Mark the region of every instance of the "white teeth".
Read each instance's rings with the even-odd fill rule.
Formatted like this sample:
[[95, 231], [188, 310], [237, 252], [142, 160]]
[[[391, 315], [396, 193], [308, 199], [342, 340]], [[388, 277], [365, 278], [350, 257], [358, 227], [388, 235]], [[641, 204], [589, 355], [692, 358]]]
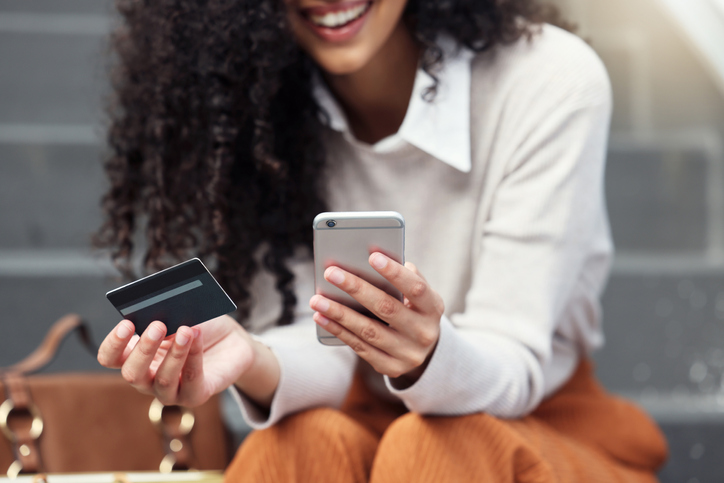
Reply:
[[330, 12], [322, 16], [310, 15], [309, 18], [312, 22], [318, 25], [330, 28], [334, 28], [342, 26], [361, 16], [368, 9], [368, 4], [364, 4], [343, 11], [335, 12]]

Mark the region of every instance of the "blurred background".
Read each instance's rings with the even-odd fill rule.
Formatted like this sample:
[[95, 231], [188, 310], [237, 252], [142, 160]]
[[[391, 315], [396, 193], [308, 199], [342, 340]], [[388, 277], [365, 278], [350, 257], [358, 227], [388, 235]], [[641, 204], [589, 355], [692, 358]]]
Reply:
[[[596, 356], [598, 374], [608, 389], [638, 401], [659, 421], [669, 439], [672, 455], [660, 478], [667, 483], [724, 482], [724, 353], [724, 0], [557, 0], [559, 6], [603, 59], [612, 79], [615, 103], [606, 177], [609, 212], [618, 253], [603, 301], [607, 344]], [[103, 295], [118, 284], [109, 265], [91, 254], [88, 235], [100, 224], [99, 200], [105, 185], [102, 171], [104, 123], [103, 102], [108, 90], [108, 33], [113, 26], [112, 0], [0, 0], [0, 366], [11, 364], [33, 350], [54, 320], [69, 312], [81, 313], [91, 324], [98, 342], [117, 322], [119, 317]], [[99, 370], [96, 360], [71, 339], [50, 370]], [[244, 430], [232, 405], [226, 407], [230, 427], [240, 435]]]

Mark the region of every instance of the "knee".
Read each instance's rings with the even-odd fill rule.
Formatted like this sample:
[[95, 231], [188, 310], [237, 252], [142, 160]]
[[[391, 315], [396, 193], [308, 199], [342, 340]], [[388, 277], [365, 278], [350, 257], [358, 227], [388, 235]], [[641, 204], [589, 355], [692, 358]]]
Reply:
[[281, 439], [298, 441], [303, 440], [316, 441], [338, 441], [346, 435], [359, 431], [357, 423], [352, 419], [340, 411], [329, 408], [315, 408], [291, 415], [283, 419], [276, 425], [268, 429], [277, 433]]
[[385, 431], [380, 441], [378, 451], [380, 455], [383, 454], [390, 455], [403, 453], [409, 455], [416, 455], [431, 437], [434, 431], [431, 425], [435, 425], [433, 419], [416, 413], [407, 413], [397, 418]]
[[321, 447], [330, 449], [343, 447], [350, 441], [370, 439], [369, 431], [351, 418], [340, 411], [328, 408], [316, 408], [287, 416], [275, 425], [263, 430], [254, 431], [248, 436], [243, 445], [248, 448], [252, 447], [277, 453], [296, 454], [319, 451]]
[[425, 468], [431, 457], [437, 461], [438, 457], [434, 453], [443, 448], [439, 445], [434, 443], [434, 432], [430, 432], [430, 424], [433, 424], [432, 419], [415, 413], [407, 413], [394, 421], [383, 434], [378, 447], [370, 481], [381, 482], [433, 481], [426, 474]]
[[480, 446], [494, 445], [502, 437], [511, 435], [510, 429], [501, 421], [487, 414], [478, 414], [454, 417], [432, 416], [425, 416], [414, 413], [407, 413], [397, 419], [389, 426], [380, 443], [380, 447], [392, 448], [418, 454], [432, 447], [445, 447], [450, 450], [462, 446]]
[[434, 435], [441, 437], [448, 433], [453, 433], [464, 427], [471, 422], [467, 416], [455, 417], [427, 416], [416, 413], [408, 413], [396, 419], [388, 428], [385, 432], [385, 438], [408, 441], [410, 442], [421, 441], [425, 438]]
[[389, 439], [406, 441], [409, 443], [416, 441], [416, 438], [425, 430], [425, 426], [429, 424], [429, 418], [416, 413], [407, 413], [394, 420], [384, 433], [383, 440]]
[[453, 481], [536, 481], [515, 479], [515, 475], [542, 471], [539, 467], [540, 459], [537, 455], [510, 424], [486, 414], [477, 414], [453, 417], [422, 416], [411, 412], [394, 421], [384, 434], [380, 443], [375, 461], [372, 481], [397, 482], [413, 481], [428, 482]]

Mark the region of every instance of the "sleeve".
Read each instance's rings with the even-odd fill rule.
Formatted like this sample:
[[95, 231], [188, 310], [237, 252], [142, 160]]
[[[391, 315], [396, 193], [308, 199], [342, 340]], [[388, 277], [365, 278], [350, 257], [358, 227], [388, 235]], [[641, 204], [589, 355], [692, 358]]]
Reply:
[[[523, 93], [499, 130], [501, 143], [508, 149], [491, 208], [486, 216], [480, 250], [474, 267], [471, 288], [466, 295], [464, 312], [442, 318], [438, 344], [425, 373], [411, 386], [400, 390], [386, 377], [387, 388], [402, 400], [410, 410], [424, 414], [455, 415], [484, 412], [503, 418], [521, 417], [534, 409], [545, 395], [567, 380], [574, 368], [578, 355], [575, 328], [567, 336], [571, 341], [568, 367], [558, 382], [545, 381], [545, 370], [552, 362], [562, 320], [570, 316], [584, 292], [592, 305], [597, 305], [598, 289], [605, 282], [611, 251], [603, 192], [603, 175], [611, 105], [611, 97], [607, 74], [597, 57], [586, 48], [583, 55], [568, 60], [576, 66], [569, 66], [547, 77], [544, 72], [526, 85], [536, 87], [528, 97]], [[582, 319], [591, 319], [590, 310]]]
[[[268, 412], [262, 410], [233, 385], [229, 390], [240, 406], [245, 421], [254, 429], [264, 429], [271, 426], [289, 414], [313, 407], [340, 407], [350, 388], [357, 360], [353, 351], [348, 346], [338, 347], [325, 346], [318, 342], [316, 335], [316, 325], [312, 318], [312, 312], [307, 303], [313, 292], [313, 268], [310, 263], [292, 265], [295, 276], [298, 302], [294, 321], [291, 325], [271, 328], [254, 337], [272, 350], [280, 365], [280, 380]], [[272, 307], [279, 307], [278, 302], [269, 300], [269, 295], [276, 293], [272, 283], [268, 283], [260, 290], [268, 295], [256, 303]], [[256, 288], [265, 283], [261, 279]], [[275, 319], [275, 314], [265, 318]]]

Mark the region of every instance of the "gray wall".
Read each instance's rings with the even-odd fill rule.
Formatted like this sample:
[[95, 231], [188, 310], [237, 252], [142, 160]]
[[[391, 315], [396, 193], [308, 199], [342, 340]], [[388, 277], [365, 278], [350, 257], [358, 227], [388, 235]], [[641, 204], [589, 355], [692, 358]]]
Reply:
[[[608, 389], [640, 401], [662, 424], [670, 440], [673, 458], [662, 474], [662, 481], [697, 483], [724, 481], [724, 467], [716, 463], [724, 435], [724, 186], [724, 95], [683, 33], [653, 0], [560, 0], [567, 13], [581, 25], [581, 32], [599, 53], [609, 69], [616, 94], [607, 179], [608, 205], [618, 252], [611, 280], [603, 300], [608, 345], [596, 355], [599, 376]], [[116, 285], [106, 262], [91, 255], [88, 236], [100, 221], [98, 200], [106, 185], [101, 171], [103, 127], [102, 103], [107, 87], [107, 33], [112, 23], [108, 0], [0, 0], [0, 343], [0, 366], [14, 362], [34, 348], [50, 323], [67, 312], [78, 312], [90, 321], [99, 340], [120, 318], [104, 298], [105, 291]], [[99, 369], [93, 356], [83, 353], [76, 341], [69, 341], [52, 370]]]

